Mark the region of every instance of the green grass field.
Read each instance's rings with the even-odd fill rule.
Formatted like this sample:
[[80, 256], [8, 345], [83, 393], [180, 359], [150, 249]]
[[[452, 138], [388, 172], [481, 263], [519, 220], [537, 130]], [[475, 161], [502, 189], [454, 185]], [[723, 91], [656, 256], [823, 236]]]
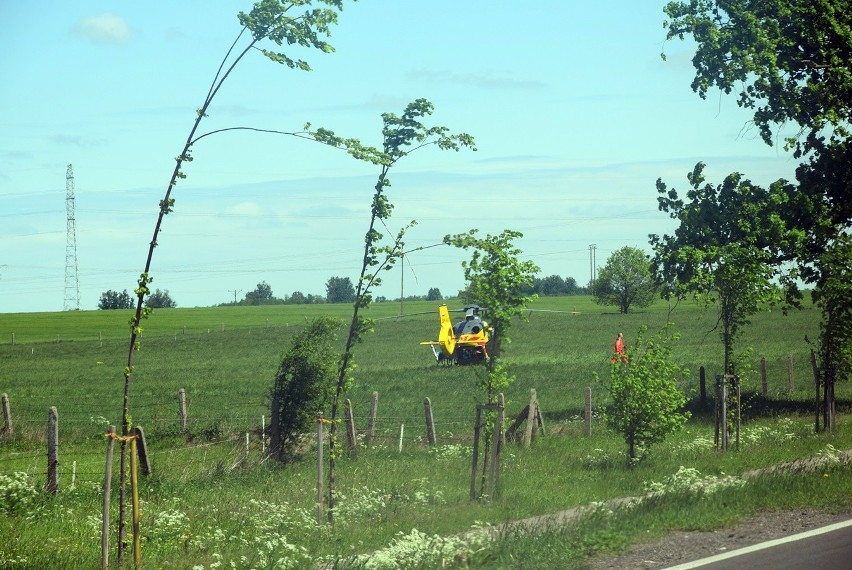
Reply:
[[[498, 497], [491, 503], [469, 502], [470, 453], [475, 405], [481, 402], [481, 367], [438, 367], [429, 349], [418, 344], [437, 335], [437, 304], [406, 301], [401, 319], [399, 303], [373, 304], [367, 312], [376, 319], [375, 331], [356, 347], [355, 383], [349, 394], [358, 431], [364, 431], [372, 392], [380, 394], [375, 442], [339, 463], [340, 509], [334, 527], [316, 525], [314, 453], [286, 469], [263, 461], [261, 427], [269, 419], [268, 390], [287, 342], [309, 318], [322, 314], [348, 318], [350, 307], [338, 305], [239, 307], [157, 310], [145, 324], [130, 395], [133, 423], [144, 427], [151, 451], [153, 475], [142, 480], [144, 558], [151, 567], [204, 568], [231, 561], [239, 568], [275, 567], [276, 555], [306, 568], [325, 556], [341, 560], [385, 547], [416, 529], [428, 535], [454, 536], [480, 523], [495, 524], [617, 497], [640, 495], [649, 481], [665, 481], [684, 464], [711, 478], [852, 447], [848, 416], [852, 392], [847, 384], [838, 385], [839, 425], [833, 434], [814, 434], [813, 405], [814, 389], [806, 337], [817, 337], [819, 315], [811, 306], [786, 316], [777, 311], [755, 316], [738, 348], [751, 347], [751, 370], [742, 369], [744, 394], [742, 450], [723, 453], [713, 449], [712, 412], [698, 407], [698, 369], [705, 367], [709, 391], [721, 368], [722, 350], [713, 314], [682, 303], [669, 316], [681, 336], [673, 357], [691, 371], [684, 387], [694, 414], [686, 429], [651, 451], [649, 458], [634, 469], [625, 468], [624, 443], [599, 420], [607, 400], [605, 382], [614, 336], [622, 330], [629, 347], [639, 327], [660, 328], [670, 314], [663, 302], [635, 314], [620, 315], [593, 304], [588, 296], [539, 299], [532, 308], [564, 312], [533, 312], [514, 324], [504, 357], [517, 381], [505, 392], [508, 416], [519, 413], [535, 388], [548, 432], [527, 450], [511, 443], [505, 450]], [[24, 471], [35, 488], [43, 487], [46, 475], [45, 436], [48, 409], [55, 405], [59, 415], [61, 484], [58, 497], [33, 496], [25, 515], [0, 516], [0, 567], [40, 567], [46, 563], [89, 569], [99, 561], [99, 526], [106, 425], [120, 423], [124, 365], [127, 357], [129, 310], [0, 315], [0, 393], [8, 394], [15, 433], [0, 438], [0, 478]], [[659, 530], [726, 523], [751, 510], [813, 502], [836, 508], [852, 508], [848, 466], [834, 466], [840, 476], [822, 477], [817, 490], [797, 478], [782, 482], [776, 497], [767, 499], [764, 490], [729, 489], [742, 509], [693, 506], [694, 518], [677, 522], [684, 505], [675, 498], [639, 510]], [[570, 536], [561, 532], [539, 536], [558, 557], [538, 567], [581, 567], [585, 556], [623, 546], [642, 524], [621, 516], [619, 525], [600, 520], [597, 529], [579, 525]], [[529, 567], [535, 559], [523, 549], [530, 537], [506, 540], [481, 550], [470, 545], [458, 563], [489, 567]], [[584, 437], [581, 417], [586, 386], [592, 388], [595, 417], [592, 437]], [[432, 401], [438, 446], [426, 447], [422, 401]], [[186, 390], [189, 416], [186, 435], [180, 432], [177, 393]], [[759, 358], [767, 360], [768, 396], [760, 394]], [[453, 546], [435, 539], [421, 539], [420, 551]], [[792, 357], [795, 387], [789, 390], [788, 357]], [[0, 479], [0, 501], [13, 485]], [[420, 567], [436, 567], [426, 557]], [[553, 548], [562, 536], [566, 547]]]

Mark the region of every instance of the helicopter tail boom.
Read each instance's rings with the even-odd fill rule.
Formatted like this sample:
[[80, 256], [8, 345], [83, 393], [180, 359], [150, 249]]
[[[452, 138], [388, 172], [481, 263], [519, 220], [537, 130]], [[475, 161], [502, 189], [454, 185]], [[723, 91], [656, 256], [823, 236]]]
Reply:
[[419, 343], [422, 345], [427, 345], [431, 347], [436, 358], [439, 361], [452, 358], [454, 352], [456, 347], [456, 340], [449, 314], [448, 309], [446, 305], [442, 305], [439, 309], [440, 327], [437, 341], [427, 341]]

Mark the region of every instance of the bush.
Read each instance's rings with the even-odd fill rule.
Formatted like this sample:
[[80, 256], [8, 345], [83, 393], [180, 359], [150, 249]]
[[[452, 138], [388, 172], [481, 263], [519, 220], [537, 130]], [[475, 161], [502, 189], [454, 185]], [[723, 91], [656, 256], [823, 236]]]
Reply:
[[0, 474], [0, 511], [9, 515], [20, 514], [26, 514], [28, 505], [37, 497], [38, 492], [27, 474], [23, 472], [16, 472], [9, 475]]
[[336, 334], [342, 325], [342, 321], [328, 317], [321, 317], [314, 320], [292, 340], [291, 346], [284, 356], [277, 372], [272, 393], [273, 407], [271, 421], [271, 455], [282, 462], [287, 462], [297, 454], [300, 441], [303, 435], [312, 431], [316, 416], [330, 404], [336, 387], [338, 355], [333, 348]]
[[671, 336], [667, 327], [647, 341], [643, 336], [648, 327], [643, 327], [636, 339], [634, 347], [626, 351], [626, 358], [613, 358], [611, 369], [610, 394], [613, 403], [607, 413], [606, 421], [611, 428], [623, 435], [627, 448], [628, 463], [632, 465], [642, 458], [652, 444], [662, 442], [667, 435], [682, 428], [690, 416], [688, 412], [681, 411], [687, 399], [678, 386], [678, 380], [689, 373], [672, 362], [671, 345], [676, 338]]

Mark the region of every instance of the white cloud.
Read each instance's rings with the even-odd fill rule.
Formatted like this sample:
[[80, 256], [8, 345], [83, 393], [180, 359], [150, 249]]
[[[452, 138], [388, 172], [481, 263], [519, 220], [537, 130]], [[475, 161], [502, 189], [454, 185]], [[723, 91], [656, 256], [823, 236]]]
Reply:
[[225, 213], [229, 216], [250, 217], [260, 217], [265, 214], [264, 209], [256, 203], [252, 202], [242, 202], [244, 203], [237, 204], [227, 209]]
[[75, 35], [86, 38], [96, 43], [120, 45], [128, 43], [132, 38], [133, 33], [131, 29], [124, 18], [111, 13], [105, 13], [101, 15], [85, 18], [81, 20], [73, 26], [72, 31]]

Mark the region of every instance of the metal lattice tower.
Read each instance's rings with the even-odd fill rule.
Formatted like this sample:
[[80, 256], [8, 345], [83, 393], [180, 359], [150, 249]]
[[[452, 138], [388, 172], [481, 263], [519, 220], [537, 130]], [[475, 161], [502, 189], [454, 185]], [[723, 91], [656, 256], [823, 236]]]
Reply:
[[75, 188], [73, 169], [69, 163], [66, 174], [66, 203], [67, 225], [64, 294], [64, 310], [79, 310], [79, 288], [75, 220], [75, 198], [74, 194]]

